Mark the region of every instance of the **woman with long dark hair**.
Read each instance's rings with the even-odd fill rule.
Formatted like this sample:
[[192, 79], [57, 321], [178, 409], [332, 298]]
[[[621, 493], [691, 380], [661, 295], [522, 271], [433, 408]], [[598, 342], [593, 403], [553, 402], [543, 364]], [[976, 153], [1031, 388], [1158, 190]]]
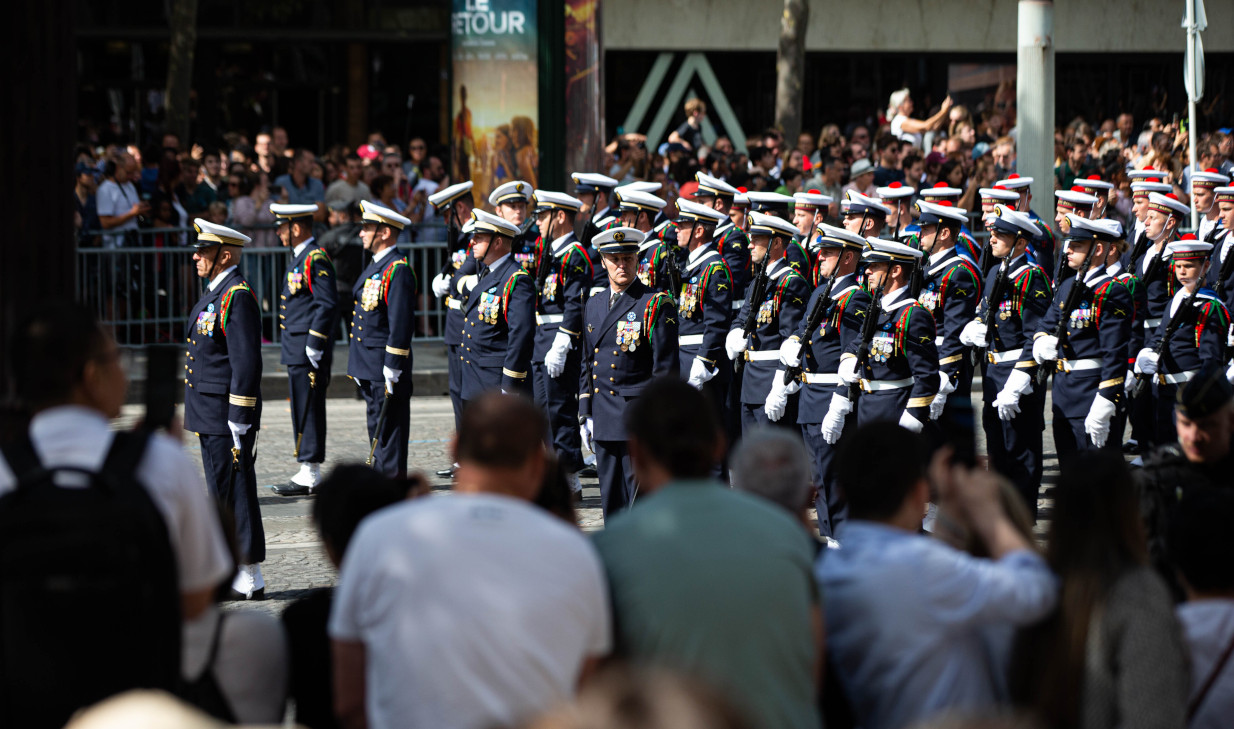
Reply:
[[1047, 561], [1062, 581], [1059, 606], [1051, 617], [1018, 635], [1012, 671], [1012, 690], [1015, 700], [1045, 725], [1056, 729], [1134, 727], [1170, 729], [1184, 726], [1189, 684], [1181, 633], [1166, 586], [1148, 564], [1147, 546], [1136, 494], [1127, 465], [1118, 455], [1089, 451], [1078, 454], [1064, 467], [1055, 492], [1053, 519], [1046, 554]]

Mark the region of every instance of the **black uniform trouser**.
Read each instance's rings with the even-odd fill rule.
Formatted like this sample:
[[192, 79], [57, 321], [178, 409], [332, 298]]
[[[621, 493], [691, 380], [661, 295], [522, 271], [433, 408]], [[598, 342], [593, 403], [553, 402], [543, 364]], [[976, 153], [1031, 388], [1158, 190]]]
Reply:
[[[325, 461], [326, 422], [326, 393], [331, 375], [329, 365], [323, 361], [321, 368], [314, 370], [311, 365], [287, 365], [288, 370], [293, 431], [293, 439], [301, 433], [298, 462], [319, 464]], [[309, 373], [316, 373], [316, 386], [310, 386]]]
[[543, 361], [533, 361], [531, 370], [534, 401], [546, 414], [549, 427], [549, 441], [554, 449], [562, 469], [571, 473], [581, 470], [583, 466], [581, 447], [581, 437], [578, 424], [578, 389], [580, 362], [577, 351], [570, 351], [563, 372], [556, 378], [550, 377]]
[[1153, 404], [1154, 410], [1154, 424], [1155, 442], [1159, 444], [1175, 443], [1178, 439], [1174, 416], [1174, 408], [1179, 384], [1153, 383], [1150, 393], [1147, 387], [1138, 400], [1147, 400]]
[[638, 488], [631, 459], [626, 441], [606, 441], [598, 440], [594, 442], [598, 477], [601, 494], [601, 505], [606, 524], [610, 517], [631, 506], [634, 502]]
[[1052, 407], [1053, 432], [1057, 454], [1060, 466], [1065, 467], [1065, 463], [1080, 450], [1104, 450], [1116, 453], [1121, 452], [1123, 430], [1126, 420], [1124, 415], [1115, 414], [1110, 420], [1110, 430], [1105, 445], [1098, 449], [1094, 444], [1084, 428], [1087, 410], [1078, 417], [1068, 418], [1056, 404]]
[[725, 358], [718, 363], [718, 367], [729, 368], [730, 375], [727, 382], [727, 389], [721, 413], [721, 417], [724, 429], [728, 438], [730, 452], [735, 448], [741, 436], [743, 428], [741, 395], [744, 378], [744, 369], [740, 372], [733, 369], [734, 365], [732, 361]]
[[254, 427], [241, 438], [242, 451], [239, 457], [239, 466], [233, 469], [232, 435], [199, 435], [205, 478], [210, 491], [220, 505], [234, 520], [239, 559], [242, 564], [255, 564], [264, 561], [266, 554], [263, 528], [257, 494], [254, 453], [257, 431]]
[[[1037, 388], [1031, 393], [1021, 396], [1019, 402], [1020, 412], [1009, 421], [1001, 421], [993, 404], [997, 391], [992, 391], [984, 398], [982, 420], [990, 463], [993, 469], [1012, 482], [1035, 521], [1037, 514], [1037, 501], [1043, 474], [1044, 388]], [[994, 379], [988, 378], [984, 381], [993, 384]]]
[[410, 399], [412, 395], [411, 372], [404, 372], [389, 399], [388, 411], [380, 434], [376, 433], [381, 411], [386, 401], [384, 381], [357, 380], [365, 401], [368, 438], [367, 443], [370, 447], [374, 437], [379, 438], [373, 456], [373, 469], [388, 477], [399, 478], [406, 476], [408, 458]]
[[457, 433], [460, 426], [463, 407], [463, 402], [461, 394], [462, 388], [462, 374], [464, 365], [459, 350], [462, 345], [447, 345], [448, 383], [449, 395], [451, 400], [454, 416], [455, 432]]
[[847, 499], [838, 485], [835, 474], [835, 457], [841, 444], [856, 430], [856, 417], [850, 413], [846, 418], [840, 441], [835, 444], [828, 444], [821, 433], [821, 423], [810, 423], [800, 424], [801, 435], [810, 454], [813, 466], [813, 481], [817, 488], [815, 503], [819, 534], [824, 537], [835, 537], [839, 527], [847, 518], [848, 508]]
[[746, 435], [754, 428], [762, 426], [769, 426], [780, 427], [791, 430], [797, 430], [797, 411], [798, 395], [789, 395], [783, 416], [777, 421], [770, 421], [765, 411], [765, 403], [742, 404], [741, 417], [742, 435]]
[[[1143, 451], [1150, 449], [1160, 443], [1167, 443], [1171, 441], [1160, 441], [1159, 422], [1156, 412], [1158, 408], [1153, 386], [1144, 388], [1138, 397], [1129, 401], [1127, 419], [1131, 422], [1132, 432], [1131, 437], [1136, 441], [1139, 448]], [[1173, 403], [1171, 399], [1170, 406], [1172, 412]]]

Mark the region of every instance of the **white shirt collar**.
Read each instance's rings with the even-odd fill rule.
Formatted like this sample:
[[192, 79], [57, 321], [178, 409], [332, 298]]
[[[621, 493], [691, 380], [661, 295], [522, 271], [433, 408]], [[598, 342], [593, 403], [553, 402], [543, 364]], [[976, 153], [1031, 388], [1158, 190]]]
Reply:
[[378, 262], [397, 249], [398, 246], [392, 245], [388, 247], [377, 253], [373, 257], [372, 262]]
[[781, 263], [785, 261], [785, 259], [782, 255], [781, 257], [767, 264], [766, 274], [769, 276], [778, 268]]
[[309, 238], [294, 246], [293, 249], [293, 257], [299, 257], [305, 248], [314, 241], [314, 237], [310, 236]]
[[711, 250], [714, 250], [714, 241], [709, 241], [690, 252], [687, 258], [687, 264], [692, 264], [701, 257]]
[[1190, 292], [1184, 287], [1180, 287], [1180, 289], [1176, 292], [1171, 301], [1169, 312], [1170, 317], [1172, 317], [1176, 314], [1181, 302], [1190, 296]]
[[907, 293], [908, 286], [902, 286], [894, 290], [889, 293], [885, 293], [882, 298], [880, 304], [883, 308], [887, 308], [891, 304], [903, 293]]
[[713, 238], [717, 238], [726, 232], [727, 229], [733, 226], [731, 219], [728, 219], [727, 221], [716, 228], [713, 234]]
[[1106, 267], [1106, 273], [1112, 277], [1116, 276], [1121, 272], [1122, 266], [1120, 261], [1116, 261]]
[[107, 418], [99, 411], [81, 405], [61, 405], [39, 412], [31, 420], [28, 432], [41, 462], [47, 466], [74, 466], [93, 471], [102, 467], [102, 459], [110, 446], [112, 436]]
[[568, 233], [554, 240], [551, 245], [551, 250], [555, 256], [563, 247], [569, 243], [569, 240], [573, 238], [574, 234], [573, 232], [568, 232]]
[[214, 291], [223, 280], [229, 276], [231, 272], [237, 268], [237, 265], [232, 265], [214, 277], [208, 285], [208, 291]]
[[609, 212], [611, 208], [610, 206], [607, 206], [602, 209], [594, 213], [591, 217], [592, 220], [598, 221], [603, 219]]
[[[511, 257], [512, 253], [507, 253], [502, 256], [498, 259], [492, 263], [487, 265], [489, 271], [495, 270], [504, 263], [507, 259]], [[485, 267], [485, 264], [481, 263], [481, 267]]]
[[1083, 279], [1084, 283], [1088, 284], [1097, 279], [1105, 276], [1106, 274], [1104, 267], [1097, 267], [1095, 268], [1091, 268], [1085, 275]]
[[950, 253], [954, 251], [954, 247], [950, 247], [945, 249], [931, 253], [929, 257], [929, 265], [932, 267], [947, 257]]

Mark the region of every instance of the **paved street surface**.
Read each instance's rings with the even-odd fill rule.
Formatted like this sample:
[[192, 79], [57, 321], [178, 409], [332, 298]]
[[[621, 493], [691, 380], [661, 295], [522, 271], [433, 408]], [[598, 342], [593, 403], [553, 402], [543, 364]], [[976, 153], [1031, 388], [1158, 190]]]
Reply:
[[[267, 585], [265, 602], [233, 603], [239, 607], [279, 614], [289, 602], [310, 589], [334, 584], [336, 576], [313, 525], [311, 513], [313, 497], [282, 497], [274, 495], [267, 486], [286, 482], [299, 468], [292, 457], [293, 429], [287, 400], [265, 401], [256, 458], [257, 482], [262, 485], [259, 497], [267, 545], [267, 559], [262, 567]], [[409, 469], [423, 471], [436, 493], [449, 493], [449, 480], [435, 478], [434, 472], [450, 463], [447, 454], [453, 430], [453, 416], [448, 397], [415, 397], [411, 404], [412, 437], [409, 450]], [[363, 402], [353, 398], [333, 397], [327, 400], [328, 434], [326, 472], [341, 462], [364, 462], [368, 455]], [[1058, 475], [1047, 402], [1045, 484], [1041, 494], [1038, 536], [1043, 537], [1051, 507], [1050, 490]], [[597, 480], [584, 478], [583, 500], [579, 513], [580, 526], [587, 532], [602, 528]], [[127, 406], [119, 427], [131, 426], [142, 414], [142, 406]], [[191, 433], [185, 443], [192, 458], [200, 464], [200, 449]], [[985, 453], [978, 404], [978, 453]], [[980, 379], [974, 381], [974, 402], [980, 404]]]

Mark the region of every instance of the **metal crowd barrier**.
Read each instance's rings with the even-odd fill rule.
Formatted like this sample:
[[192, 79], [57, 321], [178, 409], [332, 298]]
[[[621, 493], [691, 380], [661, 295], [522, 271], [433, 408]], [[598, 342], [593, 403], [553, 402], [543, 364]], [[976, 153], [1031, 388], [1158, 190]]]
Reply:
[[[191, 229], [163, 228], [138, 230], [128, 239], [136, 245], [113, 248], [78, 248], [78, 300], [96, 311], [104, 325], [112, 328], [118, 344], [129, 347], [182, 342], [189, 323], [189, 315], [207, 284], [196, 275], [192, 244], [196, 234]], [[239, 265], [259, 302], [263, 327], [263, 345], [279, 346], [279, 297], [291, 251], [278, 244], [271, 227], [241, 229], [265, 245], [246, 245]], [[442, 224], [424, 224], [412, 232], [417, 242], [399, 244], [398, 248], [406, 254], [416, 274], [418, 293], [414, 338], [419, 341], [441, 341], [446, 311], [441, 300], [431, 294], [430, 285], [448, 257]], [[335, 342], [345, 345], [353, 303], [351, 285], [369, 259], [357, 241], [335, 253], [340, 282], [340, 323], [335, 332]]]

